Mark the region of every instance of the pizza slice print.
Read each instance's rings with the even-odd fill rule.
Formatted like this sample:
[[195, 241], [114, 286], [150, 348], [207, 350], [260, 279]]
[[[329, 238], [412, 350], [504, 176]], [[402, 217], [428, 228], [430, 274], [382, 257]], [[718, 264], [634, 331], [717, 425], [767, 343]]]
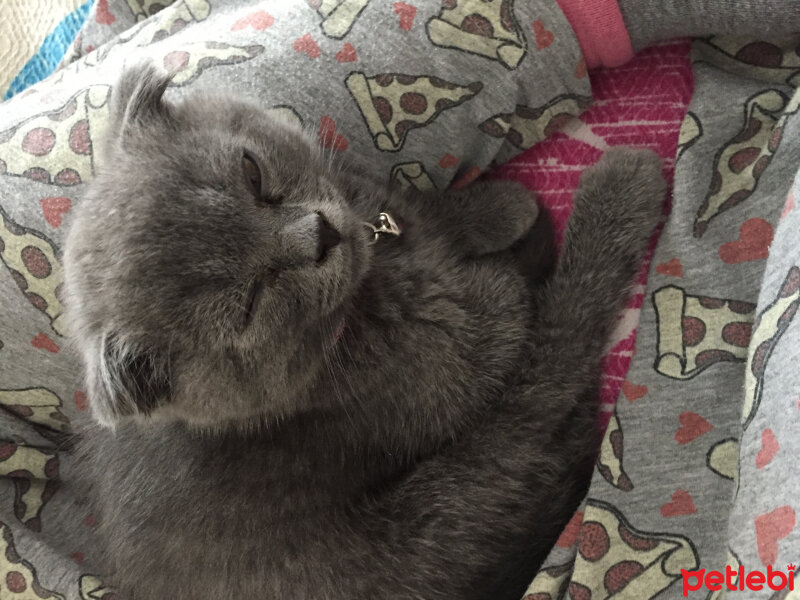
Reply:
[[683, 155], [703, 134], [703, 130], [702, 125], [698, 117], [693, 113], [688, 111], [685, 117], [680, 130], [679, 135], [676, 160], [679, 160]]
[[666, 286], [654, 292], [653, 298], [658, 324], [658, 353], [655, 364], [655, 370], [665, 376], [680, 380], [692, 378], [710, 366], [720, 362], [741, 361], [746, 360], [756, 305], [739, 301], [689, 295], [681, 288], [674, 286]]
[[270, 117], [296, 129], [302, 129], [303, 125], [302, 119], [296, 111], [295, 109], [287, 105], [278, 105], [266, 110]]
[[721, 477], [734, 481], [738, 478], [739, 458], [739, 442], [737, 438], [727, 438], [714, 444], [708, 451], [706, 457], [706, 464], [709, 469]]
[[116, 600], [117, 596], [115, 591], [111, 588], [107, 586], [96, 576], [87, 574], [82, 576], [79, 581], [80, 596], [81, 600]]
[[591, 103], [591, 97], [572, 95], [562, 95], [539, 107], [531, 107], [518, 105], [513, 113], [503, 113], [492, 116], [478, 126], [481, 131], [495, 138], [504, 138], [515, 147], [521, 149], [527, 149], [560, 129], [568, 120], [581, 114]]
[[525, 593], [523, 600], [557, 600], [565, 597], [569, 581], [570, 575], [573, 569], [573, 561], [566, 564], [544, 568], [539, 571]]
[[[83, 57], [82, 61], [73, 63], [81, 54], [81, 48], [77, 46], [62, 64], [71, 68], [58, 70], [53, 81], [63, 84], [65, 78], [73, 76], [87, 69], [101, 64], [112, 54], [127, 54], [130, 50], [126, 45], [131, 44], [137, 47], [144, 47], [163, 40], [184, 29], [187, 25], [205, 20], [211, 12], [211, 5], [205, 0], [180, 0], [166, 6], [162, 3], [142, 3], [131, 1], [130, 6], [137, 18], [137, 23], [119, 35]], [[149, 18], [148, 14], [157, 16]]]
[[0, 390], [0, 406], [18, 417], [35, 426], [38, 432], [48, 439], [53, 438], [52, 433], [61, 434], [69, 432], [69, 420], [61, 410], [62, 402], [56, 394], [45, 388], [28, 388], [30, 389], [6, 390]]
[[408, 162], [396, 164], [391, 170], [390, 181], [401, 190], [405, 190], [413, 188], [419, 191], [427, 191], [436, 189], [435, 185], [429, 176], [424, 166], [421, 162]]
[[747, 78], [789, 85], [795, 87], [800, 84], [800, 55], [796, 48], [796, 36], [782, 40], [778, 38], [768, 41], [742, 36], [715, 36], [697, 41], [695, 48], [699, 59], [708, 61], [729, 72], [740, 73]]
[[41, 510], [58, 489], [59, 459], [53, 451], [9, 442], [0, 442], [0, 477], [7, 477], [13, 481], [15, 488], [14, 514], [21, 522], [34, 531], [41, 531]]
[[744, 429], [749, 426], [759, 407], [763, 390], [766, 367], [772, 352], [789, 326], [797, 312], [800, 301], [800, 267], [794, 266], [789, 270], [776, 298], [758, 317], [755, 322], [751, 350], [747, 359], [747, 365], [745, 373], [745, 399], [742, 412], [742, 422]]
[[44, 588], [39, 582], [35, 568], [30, 562], [22, 558], [15, 547], [13, 536], [9, 526], [0, 521], [0, 596], [5, 600], [65, 600], [62, 595]]
[[615, 411], [606, 429], [597, 461], [598, 472], [613, 486], [623, 491], [630, 491], [634, 486], [623, 468], [622, 462], [623, 456], [623, 433]]
[[247, 61], [262, 53], [265, 47], [259, 45], [237, 46], [220, 42], [207, 41], [184, 44], [180, 48], [154, 58], [161, 63], [166, 70], [172, 74], [171, 86], [183, 86], [197, 79], [206, 69], [223, 65], [231, 65]]
[[508, 69], [515, 69], [527, 53], [527, 41], [514, 15], [513, 0], [445, 0], [441, 12], [427, 22], [427, 30], [429, 38], [433, 44], [446, 48], [453, 48], [499, 61]]
[[748, 199], [754, 192], [761, 177], [768, 167], [774, 154], [779, 148], [785, 124], [789, 117], [800, 109], [800, 93], [790, 100], [779, 90], [767, 90], [750, 98], [745, 107], [745, 122], [741, 131], [717, 152], [710, 188], [694, 222], [694, 237], [701, 237], [707, 229], [711, 220]]
[[473, 82], [465, 86], [458, 85], [433, 76], [417, 76], [393, 73], [380, 74], [370, 77], [360, 72], [353, 72], [345, 80], [346, 85], [357, 104], [376, 145], [382, 151], [397, 151], [402, 147], [410, 130], [428, 125], [444, 111], [468, 101], [481, 91], [483, 85], [479, 82]]
[[160, 11], [169, 3], [164, 0], [127, 0], [128, 5], [138, 22], [146, 19]]
[[178, 32], [190, 23], [203, 21], [207, 18], [211, 10], [211, 5], [205, 0], [180, 0], [160, 10], [158, 16], [142, 27], [133, 29], [135, 35], [123, 34], [119, 39], [123, 43], [135, 38], [137, 46], [143, 46], [160, 41]]
[[370, 1], [368, 0], [307, 0], [307, 2], [323, 19], [320, 27], [326, 36], [336, 39], [341, 39], [349, 32], [358, 17]]
[[54, 331], [60, 335], [65, 335], [67, 329], [59, 296], [63, 280], [63, 274], [57, 251], [53, 243], [41, 233], [22, 226], [14, 222], [0, 206], [0, 258], [10, 272], [20, 290], [33, 306], [48, 316]]
[[698, 557], [691, 541], [684, 536], [672, 534], [641, 531], [633, 527], [615, 506], [590, 498], [585, 509], [578, 542], [578, 553], [575, 563], [573, 576], [568, 588], [572, 598], [590, 598], [594, 600], [603, 600], [614, 597], [647, 600], [655, 597], [681, 578], [681, 569], [694, 570], [698, 564]]
[[20, 176], [40, 182], [66, 186], [75, 185], [90, 179], [94, 171], [94, 162], [92, 139], [104, 134], [108, 118], [108, 100], [111, 88], [106, 85], [95, 85], [77, 93], [58, 109], [34, 116], [0, 133], [0, 174]]

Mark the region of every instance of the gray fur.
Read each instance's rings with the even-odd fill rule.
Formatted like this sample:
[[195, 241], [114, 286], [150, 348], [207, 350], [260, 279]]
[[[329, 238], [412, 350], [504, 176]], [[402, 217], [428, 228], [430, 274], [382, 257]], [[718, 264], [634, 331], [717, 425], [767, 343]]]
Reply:
[[[147, 66], [125, 72], [117, 89], [105, 165], [76, 215], [65, 250], [67, 305], [85, 367], [93, 414], [100, 425], [87, 425], [78, 447], [92, 504], [99, 518], [105, 571], [128, 600], [247, 598], [358, 600], [365, 599], [518, 599], [586, 490], [596, 444], [594, 399], [603, 347], [661, 210], [664, 186], [657, 157], [644, 151], [612, 150], [583, 177], [560, 261], [553, 269], [552, 231], [525, 188], [510, 182], [483, 182], [463, 191], [429, 196], [391, 192], [334, 170], [303, 133], [271, 120], [256, 105], [208, 96], [173, 104], [162, 97], [168, 80]], [[404, 236], [369, 245], [365, 226], [383, 209], [402, 221]], [[243, 177], [241, 162], [245, 148], [262, 162], [264, 192], [258, 200]], [[342, 241], [322, 251], [317, 216], [339, 232]], [[264, 285], [249, 321], [244, 317], [253, 281]]]

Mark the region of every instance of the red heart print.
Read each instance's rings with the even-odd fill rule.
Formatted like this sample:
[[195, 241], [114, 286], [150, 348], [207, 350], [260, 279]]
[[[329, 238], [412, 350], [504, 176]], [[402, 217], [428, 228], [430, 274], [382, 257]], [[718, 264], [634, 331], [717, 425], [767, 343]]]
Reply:
[[298, 52], [304, 52], [311, 58], [317, 58], [320, 54], [320, 48], [314, 40], [311, 35], [307, 33], [296, 40], [293, 45], [293, 49]]
[[251, 27], [255, 30], [264, 30], [270, 27], [274, 24], [274, 17], [265, 11], [258, 11], [238, 20], [231, 28], [232, 31], [236, 31], [246, 29], [247, 27]]
[[88, 405], [88, 398], [85, 392], [79, 390], [74, 393], [74, 401], [77, 409], [81, 411], [85, 410]]
[[337, 133], [335, 121], [330, 116], [323, 116], [320, 121], [319, 136], [319, 140], [323, 147], [332, 148], [338, 151], [346, 150], [349, 145], [347, 139], [340, 134]]
[[754, 519], [758, 554], [760, 559], [764, 566], [773, 565], [778, 558], [778, 541], [786, 537], [795, 528], [796, 517], [794, 509], [788, 505], [784, 505], [768, 513], [762, 514]]
[[460, 161], [458, 158], [448, 153], [447, 153], [439, 160], [439, 166], [442, 168], [448, 168], [456, 166]]
[[582, 521], [584, 515], [582, 511], [577, 511], [570, 520], [556, 542], [556, 546], [563, 548], [567, 548], [573, 546], [577, 541], [581, 527]]
[[675, 439], [679, 444], [684, 445], [689, 443], [712, 430], [713, 426], [705, 419], [697, 413], [687, 411], [680, 414], [679, 419], [681, 426], [675, 433]]
[[677, 258], [674, 258], [667, 262], [656, 265], [656, 271], [660, 274], [682, 278], [683, 276], [683, 269], [681, 261]]
[[769, 248], [774, 236], [774, 230], [768, 222], [759, 218], [751, 218], [740, 227], [740, 236], [739, 240], [723, 244], [718, 251], [720, 257], [725, 263], [734, 264], [768, 258]]
[[109, 9], [108, 0], [98, 0], [96, 7], [96, 12], [95, 19], [98, 24], [105, 25], [110, 25], [114, 23], [116, 19]]
[[405, 31], [409, 31], [411, 29], [417, 10], [415, 6], [407, 4], [406, 2], [395, 2], [393, 6], [394, 12], [400, 16], [399, 27]]
[[353, 62], [357, 60], [357, 55], [355, 49], [351, 43], [347, 42], [339, 52], [335, 56], [336, 60], [341, 63], [349, 62]]
[[40, 202], [45, 219], [54, 228], [58, 228], [62, 222], [62, 216], [71, 209], [71, 202], [69, 198], [63, 197], [48, 197], [40, 199]]
[[45, 333], [39, 333], [31, 342], [32, 346], [38, 349], [43, 349], [48, 351], [52, 353], [58, 353], [60, 349], [58, 345], [53, 342]]
[[686, 490], [678, 489], [672, 495], [672, 501], [664, 504], [661, 508], [661, 514], [665, 517], [671, 517], [687, 515], [696, 513], [696, 508], [690, 494]]
[[554, 35], [552, 31], [546, 29], [542, 21], [540, 20], [535, 20], [532, 25], [535, 36], [538, 51], [544, 49], [550, 46], [554, 40]]
[[757, 469], [761, 469], [769, 463], [774, 457], [780, 448], [780, 446], [772, 430], [768, 428], [762, 432], [761, 444], [762, 442], [762, 447], [757, 454], [756, 459], [756, 465]]
[[635, 385], [626, 380], [621, 386], [621, 390], [629, 402], [633, 402], [645, 396], [648, 392], [648, 387], [645, 385]]

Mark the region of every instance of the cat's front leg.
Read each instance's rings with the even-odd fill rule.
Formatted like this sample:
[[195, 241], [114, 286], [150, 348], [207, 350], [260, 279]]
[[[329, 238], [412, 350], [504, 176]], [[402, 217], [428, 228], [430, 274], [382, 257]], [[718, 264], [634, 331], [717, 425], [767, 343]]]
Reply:
[[445, 192], [432, 201], [436, 204], [432, 209], [437, 219], [437, 225], [445, 229], [445, 236], [450, 236], [459, 249], [466, 255], [476, 257], [505, 250], [521, 240], [531, 229], [539, 216], [540, 210], [531, 192], [523, 185], [514, 181], [495, 180], [477, 182], [462, 190]]

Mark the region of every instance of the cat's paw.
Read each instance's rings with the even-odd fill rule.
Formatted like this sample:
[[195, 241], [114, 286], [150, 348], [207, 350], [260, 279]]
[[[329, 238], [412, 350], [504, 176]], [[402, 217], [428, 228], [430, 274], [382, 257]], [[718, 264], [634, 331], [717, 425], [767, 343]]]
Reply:
[[521, 183], [510, 180], [496, 180], [485, 183], [490, 187], [489, 204], [487, 208], [487, 224], [493, 224], [493, 228], [500, 238], [505, 238], [504, 247], [508, 247], [523, 238], [532, 228], [540, 213], [538, 205], [530, 190]]
[[459, 201], [453, 206], [463, 209], [460, 214], [453, 214], [454, 220], [461, 222], [463, 229], [461, 239], [468, 242], [471, 255], [483, 255], [506, 250], [525, 236], [533, 226], [539, 214], [539, 208], [531, 192], [524, 185], [514, 181], [503, 180], [479, 181], [463, 191], [457, 192]]
[[609, 243], [616, 241], [626, 245], [642, 246], [649, 239], [662, 214], [666, 185], [662, 172], [662, 163], [658, 155], [649, 150], [618, 147], [607, 151], [598, 162], [583, 173], [576, 196], [573, 217], [604, 232]]

